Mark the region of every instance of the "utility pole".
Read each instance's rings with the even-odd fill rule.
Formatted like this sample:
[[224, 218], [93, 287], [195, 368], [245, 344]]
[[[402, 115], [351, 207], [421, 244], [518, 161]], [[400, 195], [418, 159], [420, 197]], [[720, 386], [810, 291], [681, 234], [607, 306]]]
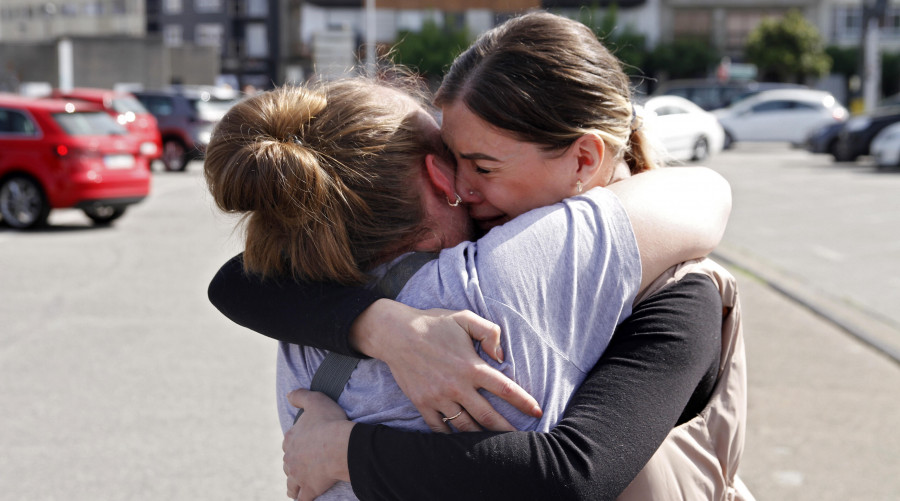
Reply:
[[375, 0], [366, 0], [365, 5], [365, 23], [366, 27], [365, 34], [366, 58], [366, 69], [369, 76], [374, 78], [376, 66], [376, 45]]
[[881, 56], [879, 42], [880, 28], [886, 12], [887, 0], [875, 0], [872, 6], [863, 4], [861, 48], [863, 53], [862, 64], [862, 90], [864, 109], [867, 113], [876, 107], [879, 98], [881, 79]]

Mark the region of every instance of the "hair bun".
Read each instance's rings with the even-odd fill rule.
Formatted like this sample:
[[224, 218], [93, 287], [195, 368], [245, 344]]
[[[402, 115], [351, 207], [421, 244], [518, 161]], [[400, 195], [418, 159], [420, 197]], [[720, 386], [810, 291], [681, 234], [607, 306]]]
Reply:
[[318, 152], [311, 148], [305, 135], [316, 111], [324, 107], [325, 99], [321, 94], [303, 89], [280, 88], [247, 99], [233, 106], [218, 124], [208, 145], [205, 171], [208, 185], [217, 205], [224, 211], [241, 213], [255, 211], [270, 212], [277, 217], [286, 217], [295, 211], [280, 210], [298, 203], [309, 203], [309, 193], [322, 185]]

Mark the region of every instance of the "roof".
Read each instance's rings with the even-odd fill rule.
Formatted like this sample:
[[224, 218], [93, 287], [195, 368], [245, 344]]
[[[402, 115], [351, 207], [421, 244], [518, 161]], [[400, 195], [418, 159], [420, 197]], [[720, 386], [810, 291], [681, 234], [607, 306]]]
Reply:
[[116, 91], [111, 89], [99, 88], [74, 88], [67, 91], [63, 91], [60, 89], [54, 89], [52, 96], [63, 96], [100, 102], [107, 97], [130, 95], [130, 93]]
[[76, 107], [73, 111], [104, 111], [100, 107], [92, 103], [81, 101], [76, 101], [61, 99], [27, 97], [14, 94], [0, 94], [0, 106], [24, 108], [31, 110], [41, 110], [53, 113], [69, 111], [66, 106], [71, 104]]

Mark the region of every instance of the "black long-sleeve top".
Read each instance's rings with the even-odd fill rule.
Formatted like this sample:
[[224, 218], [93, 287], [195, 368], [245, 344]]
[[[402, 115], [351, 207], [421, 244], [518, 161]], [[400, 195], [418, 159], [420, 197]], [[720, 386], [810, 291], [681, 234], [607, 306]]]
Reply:
[[[634, 307], [632, 316], [618, 327], [608, 348], [574, 396], [560, 423], [551, 432], [482, 432], [445, 435], [401, 431], [378, 425], [356, 424], [351, 434], [348, 459], [353, 490], [362, 499], [541, 499], [614, 499], [634, 478], [673, 427], [691, 419], [703, 409], [716, 381], [721, 350], [722, 306], [718, 290], [707, 276], [689, 275]], [[305, 284], [287, 280], [265, 282], [243, 273], [241, 255], [224, 264], [209, 286], [210, 301], [232, 321], [276, 339], [356, 355], [348, 345], [349, 327], [358, 314], [381, 296], [370, 291], [327, 284]]]

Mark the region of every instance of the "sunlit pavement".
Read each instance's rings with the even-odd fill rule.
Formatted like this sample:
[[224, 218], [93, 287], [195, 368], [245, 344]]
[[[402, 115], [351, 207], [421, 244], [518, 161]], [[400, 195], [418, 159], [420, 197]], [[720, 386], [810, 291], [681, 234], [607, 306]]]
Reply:
[[[21, 234], [0, 226], [0, 381], [0, 450], [0, 499], [256, 500], [285, 499], [279, 433], [274, 405], [274, 342], [230, 324], [209, 305], [204, 292], [216, 268], [240, 248], [240, 233], [232, 231], [234, 220], [213, 210], [196, 161], [186, 173], [155, 173], [152, 197], [135, 207], [111, 228], [92, 228], [78, 211], [53, 212], [49, 230]], [[759, 500], [900, 500], [900, 432], [900, 366], [807, 308], [801, 295], [853, 305], [850, 285], [837, 284], [848, 294], [833, 294], [830, 283], [818, 284], [814, 257], [800, 253], [811, 243], [850, 256], [840, 240], [822, 242], [807, 205], [817, 205], [830, 229], [861, 248], [869, 230], [843, 233], [838, 224], [853, 225], [853, 216], [842, 220], [816, 192], [813, 200], [801, 200], [802, 186], [833, 182], [824, 192], [850, 186], [856, 192], [878, 179], [866, 196], [855, 196], [837, 212], [875, 213], [865, 202], [881, 207], [881, 189], [899, 193], [900, 173], [867, 174], [865, 165], [838, 168], [825, 159], [782, 147], [741, 147], [709, 162], [732, 181], [736, 207], [719, 256], [739, 278], [749, 362], [749, 427], [741, 476]], [[869, 275], [868, 266], [881, 266], [881, 279], [868, 279], [886, 295], [892, 275], [889, 250], [897, 239], [883, 230], [879, 248], [869, 249], [864, 262], [845, 264], [842, 270]], [[780, 244], [792, 249], [791, 263], [779, 261]], [[792, 197], [792, 209], [778, 207], [779, 197]], [[881, 216], [884, 225], [892, 224], [899, 211]], [[763, 217], [769, 227], [756, 228], [754, 217]], [[794, 291], [786, 295], [771, 287], [786, 285]], [[823, 261], [836, 254], [819, 251]], [[776, 243], [794, 235], [795, 243]], [[780, 188], [778, 174], [788, 174]]]

